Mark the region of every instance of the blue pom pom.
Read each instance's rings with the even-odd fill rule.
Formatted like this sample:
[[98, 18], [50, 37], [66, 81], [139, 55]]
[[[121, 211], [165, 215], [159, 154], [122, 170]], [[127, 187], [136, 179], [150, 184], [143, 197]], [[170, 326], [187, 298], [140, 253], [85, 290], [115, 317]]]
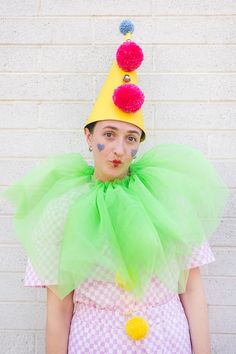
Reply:
[[121, 33], [124, 35], [129, 32], [133, 33], [134, 29], [134, 25], [133, 24], [130, 20], [126, 19], [128, 20], [123, 20], [121, 23], [119, 28]]

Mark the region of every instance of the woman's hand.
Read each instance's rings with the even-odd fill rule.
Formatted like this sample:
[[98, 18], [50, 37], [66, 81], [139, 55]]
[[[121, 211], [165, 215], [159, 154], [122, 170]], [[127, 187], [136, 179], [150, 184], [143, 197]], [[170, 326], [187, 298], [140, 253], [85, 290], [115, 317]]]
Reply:
[[47, 310], [46, 333], [46, 354], [67, 354], [68, 348], [68, 342], [71, 320], [72, 318], [74, 305], [73, 304], [73, 292], [69, 293], [62, 301], [47, 287]]
[[204, 286], [201, 275], [200, 268], [196, 267], [189, 270], [189, 276], [185, 293], [179, 295], [182, 304], [184, 308], [187, 319], [188, 319], [191, 337], [192, 346], [194, 354], [211, 354], [211, 350], [209, 329], [208, 310], [204, 290]]

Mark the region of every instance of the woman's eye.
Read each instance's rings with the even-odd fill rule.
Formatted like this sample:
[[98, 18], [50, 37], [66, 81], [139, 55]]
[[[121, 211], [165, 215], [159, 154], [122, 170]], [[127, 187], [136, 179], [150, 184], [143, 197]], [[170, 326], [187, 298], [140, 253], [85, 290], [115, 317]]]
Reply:
[[[133, 142], [134, 140], [136, 143], [137, 139], [134, 137], [130, 136], [129, 139], [129, 140]], [[131, 139], [130, 140], [130, 138], [131, 138]]]
[[112, 133], [113, 132], [107, 132], [103, 135], [105, 135], [109, 137], [111, 137]]

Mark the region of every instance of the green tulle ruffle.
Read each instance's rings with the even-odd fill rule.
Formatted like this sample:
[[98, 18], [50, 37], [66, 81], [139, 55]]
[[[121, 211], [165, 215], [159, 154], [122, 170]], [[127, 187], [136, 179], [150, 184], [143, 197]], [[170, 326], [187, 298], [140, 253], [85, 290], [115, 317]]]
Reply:
[[141, 298], [152, 276], [156, 275], [163, 284], [174, 292], [180, 293], [185, 291], [189, 270], [184, 268], [186, 257], [190, 256], [193, 248], [200, 245], [209, 238], [219, 225], [230, 191], [214, 167], [199, 150], [180, 144], [161, 144], [153, 147], [130, 165], [130, 174], [122, 179], [103, 182], [93, 176], [94, 170], [79, 153], [67, 153], [49, 157], [20, 179], [4, 190], [4, 196], [15, 204], [14, 229], [25, 249], [41, 281], [49, 286], [61, 299], [89, 277], [95, 280], [116, 282], [120, 280], [126, 290]]

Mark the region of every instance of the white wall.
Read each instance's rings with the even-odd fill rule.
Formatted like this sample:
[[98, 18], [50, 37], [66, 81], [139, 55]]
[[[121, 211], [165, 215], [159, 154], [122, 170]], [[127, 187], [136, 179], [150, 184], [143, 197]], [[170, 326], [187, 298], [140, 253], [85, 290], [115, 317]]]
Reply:
[[[144, 107], [145, 122], [150, 136], [140, 149], [145, 150], [156, 143], [169, 142], [186, 143], [202, 150], [214, 164], [231, 189], [232, 193], [220, 226], [212, 239], [211, 244], [217, 261], [202, 268], [209, 307], [213, 354], [235, 354], [236, 340], [236, 313], [235, 308], [236, 270], [235, 196], [236, 150], [236, 59], [236, 2], [232, 0], [156, 0], [151, 1], [131, 0], [82, 1], [50, 0], [9, 0], [0, 3], [0, 190], [21, 176], [43, 158], [53, 153], [79, 151], [87, 158], [91, 157], [83, 136], [82, 126], [91, 110], [94, 101], [114, 59], [115, 52], [123, 38], [118, 29], [121, 19], [128, 18], [134, 22], [135, 30], [132, 38], [143, 47], [145, 61], [138, 71], [140, 86], [145, 93], [146, 99]], [[44, 354], [45, 289], [23, 288], [23, 281], [26, 257], [14, 234], [11, 224], [13, 210], [7, 202], [1, 200], [0, 245], [0, 352], [14, 354]]]

